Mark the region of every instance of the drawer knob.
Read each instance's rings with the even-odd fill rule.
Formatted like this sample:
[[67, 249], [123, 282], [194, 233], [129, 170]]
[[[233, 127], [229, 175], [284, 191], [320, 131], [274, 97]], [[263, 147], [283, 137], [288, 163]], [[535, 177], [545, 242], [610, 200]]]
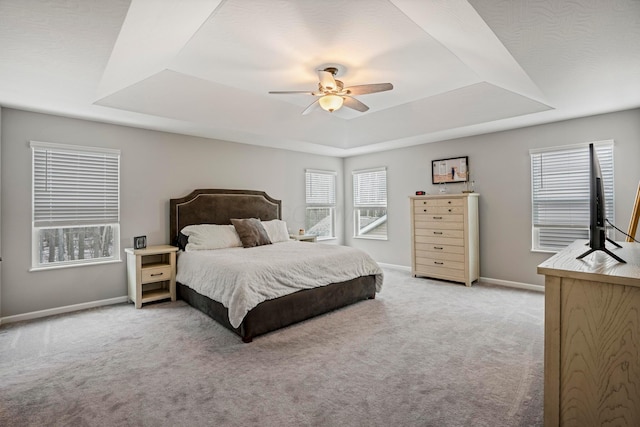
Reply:
[[424, 212], [427, 212], [426, 208], [425, 210], [424, 208]]
[[424, 202], [422, 203], [426, 205], [426, 201], [422, 201]]
[[433, 234], [437, 235], [441, 235], [444, 233], [439, 231], [434, 231]]
[[444, 217], [440, 216], [434, 216], [433, 219], [441, 219]]
[[434, 264], [439, 265], [444, 265], [444, 264], [443, 262], [435, 261], [434, 260]]
[[435, 246], [433, 248], [437, 250], [443, 250], [443, 247], [439, 247]]
[[449, 201], [448, 200], [448, 204], [451, 204], [453, 202]]
[[152, 277], [161, 276], [164, 274], [161, 272], [159, 273], [152, 273], [150, 276]]
[[448, 212], [452, 212], [452, 209], [448, 209]]

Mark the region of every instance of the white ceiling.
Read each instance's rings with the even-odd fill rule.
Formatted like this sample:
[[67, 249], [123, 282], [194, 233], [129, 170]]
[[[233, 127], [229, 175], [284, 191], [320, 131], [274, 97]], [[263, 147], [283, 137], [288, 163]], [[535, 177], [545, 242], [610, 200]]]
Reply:
[[[246, 143], [337, 156], [352, 155], [639, 107], [640, 103], [640, 0], [325, 0], [321, 2], [298, 0], [0, 0], [0, 105], [10, 107]], [[304, 117], [300, 114], [315, 98], [306, 94], [272, 95], [269, 90], [316, 90], [317, 70], [335, 64], [346, 86], [389, 82], [395, 85], [393, 91], [357, 96], [371, 108], [365, 114], [344, 108], [331, 114], [319, 109]]]

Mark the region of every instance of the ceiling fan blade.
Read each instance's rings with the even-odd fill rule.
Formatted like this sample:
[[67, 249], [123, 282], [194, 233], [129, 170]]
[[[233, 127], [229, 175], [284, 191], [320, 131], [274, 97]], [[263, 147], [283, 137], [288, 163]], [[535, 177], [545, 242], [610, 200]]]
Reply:
[[321, 85], [324, 89], [329, 90], [334, 90], [338, 87], [335, 80], [333, 74], [327, 71], [322, 70], [318, 70], [318, 77]]
[[313, 95], [314, 93], [315, 92], [307, 91], [270, 91], [267, 93], [272, 94], [301, 94], [299, 93]]
[[302, 113], [302, 115], [306, 115], [316, 110], [319, 106], [319, 99], [317, 99], [307, 107]]
[[369, 107], [360, 101], [355, 98], [348, 96], [344, 95], [346, 96], [342, 96], [344, 101], [343, 106], [362, 112], [366, 112], [369, 108]]
[[358, 95], [374, 93], [386, 91], [394, 89], [392, 83], [379, 83], [377, 84], [368, 84], [351, 86], [344, 89], [344, 91], [350, 95]]

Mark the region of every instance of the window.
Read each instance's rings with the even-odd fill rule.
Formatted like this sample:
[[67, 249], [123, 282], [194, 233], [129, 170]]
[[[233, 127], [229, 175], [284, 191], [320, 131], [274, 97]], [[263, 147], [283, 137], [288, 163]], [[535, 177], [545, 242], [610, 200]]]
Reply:
[[335, 238], [335, 217], [336, 195], [336, 172], [329, 171], [309, 170], [305, 170], [306, 190], [306, 201], [305, 224], [306, 233], [318, 236], [318, 240]]
[[120, 150], [113, 150], [38, 142], [32, 141], [32, 236], [32, 269], [48, 268], [120, 260], [119, 239], [119, 172]]
[[373, 169], [353, 171], [354, 237], [370, 238], [375, 239], [387, 239], [387, 199], [386, 176], [386, 167]]
[[[590, 202], [590, 181], [588, 144], [577, 145], [538, 150], [531, 150], [532, 198], [532, 249], [543, 251], [559, 251], [575, 240], [589, 238]], [[594, 143], [603, 176], [606, 204], [606, 217], [613, 222], [614, 212], [613, 163], [613, 140]]]

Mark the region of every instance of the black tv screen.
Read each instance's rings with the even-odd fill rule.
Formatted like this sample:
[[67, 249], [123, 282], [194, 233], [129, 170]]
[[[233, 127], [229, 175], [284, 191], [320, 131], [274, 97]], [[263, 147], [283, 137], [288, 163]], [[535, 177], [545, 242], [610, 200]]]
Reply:
[[608, 241], [618, 248], [621, 246], [606, 237], [606, 208], [603, 178], [599, 162], [594, 144], [590, 142], [589, 146], [590, 206], [589, 243], [590, 249], [576, 258], [581, 259], [595, 251], [603, 251], [618, 261], [624, 263], [626, 262], [606, 248], [606, 241]]

